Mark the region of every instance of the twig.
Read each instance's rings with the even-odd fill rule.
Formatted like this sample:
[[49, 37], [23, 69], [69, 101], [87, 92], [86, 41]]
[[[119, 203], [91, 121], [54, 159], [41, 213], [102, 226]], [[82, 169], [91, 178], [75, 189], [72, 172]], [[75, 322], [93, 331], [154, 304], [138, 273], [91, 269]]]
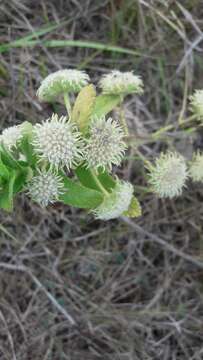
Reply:
[[10, 333], [8, 325], [5, 318], [4, 317], [3, 313], [0, 310], [0, 318], [4, 324], [6, 329], [8, 338], [11, 348], [13, 356], [12, 360], [17, 360], [15, 353], [15, 351], [13, 339], [11, 333]]
[[51, 301], [55, 308], [57, 308], [59, 312], [63, 314], [65, 318], [69, 321], [71, 325], [76, 325], [76, 322], [71, 315], [69, 315], [65, 309], [61, 306], [53, 296], [44, 286], [32, 272], [26, 267], [22, 265], [17, 265], [9, 264], [1, 262], [0, 264], [0, 268], [3, 268], [9, 270], [15, 271], [15, 270], [27, 273], [31, 278], [38, 288], [43, 291], [50, 301]]
[[202, 262], [183, 252], [172, 245], [168, 243], [156, 235], [153, 234], [145, 230], [131, 220], [125, 217], [122, 217], [122, 220], [129, 225], [136, 231], [146, 236], [162, 246], [167, 250], [184, 259], [185, 260], [190, 262], [199, 267], [203, 269], [203, 262]]

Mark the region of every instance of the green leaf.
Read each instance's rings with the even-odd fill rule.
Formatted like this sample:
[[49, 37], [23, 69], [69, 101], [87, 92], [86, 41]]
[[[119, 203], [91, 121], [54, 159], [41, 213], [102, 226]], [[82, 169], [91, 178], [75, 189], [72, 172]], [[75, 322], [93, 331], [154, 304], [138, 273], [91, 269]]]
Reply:
[[34, 166], [35, 165], [37, 161], [37, 157], [34, 151], [34, 149], [32, 145], [33, 133], [33, 127], [31, 123], [27, 121], [26, 121], [22, 123], [21, 127], [21, 131], [23, 135], [23, 136], [20, 142], [19, 147], [20, 150], [25, 157], [28, 164], [32, 166]]
[[95, 190], [85, 187], [77, 182], [76, 182], [71, 179], [64, 176], [63, 175], [64, 182], [64, 186], [67, 191], [63, 194], [59, 198], [63, 203], [80, 208], [93, 209], [99, 205], [103, 200], [103, 197], [101, 193]]
[[98, 177], [100, 181], [105, 188], [107, 190], [111, 190], [115, 187], [116, 183], [116, 181], [111, 175], [104, 171], [103, 173], [102, 171], [100, 172], [99, 173]]
[[[98, 186], [91, 173], [90, 169], [88, 169], [83, 165], [79, 165], [75, 171], [75, 172], [78, 178], [83, 185], [89, 188], [101, 191]], [[97, 176], [99, 180], [103, 186], [106, 190], [110, 190], [115, 187], [116, 182], [111, 175], [110, 175], [106, 172], [102, 172], [100, 171]]]
[[21, 191], [24, 187], [26, 183], [27, 178], [29, 170], [28, 166], [27, 168], [25, 168], [22, 172], [18, 173], [16, 171], [16, 177], [13, 188], [13, 193], [15, 194]]
[[32, 144], [31, 145], [29, 137], [30, 136], [24, 135], [19, 146], [20, 149], [23, 154], [24, 155], [25, 155], [27, 163], [32, 166], [36, 164], [37, 160], [37, 157], [34, 151]]
[[99, 190], [99, 189], [95, 181], [93, 175], [92, 177], [91, 171], [82, 165], [79, 165], [75, 171], [75, 172], [78, 178], [82, 184], [83, 185], [88, 188], [94, 189], [95, 190]]
[[11, 172], [11, 176], [9, 182], [8, 181], [0, 192], [0, 208], [4, 208], [3, 209], [8, 211], [12, 211], [13, 207], [13, 194], [14, 184], [16, 177], [16, 173], [14, 170]]
[[13, 169], [21, 169], [21, 167], [20, 162], [15, 159], [14, 158], [11, 153], [7, 151], [3, 145], [1, 145], [0, 152], [1, 158], [4, 164], [5, 165], [10, 168]]
[[133, 196], [133, 197], [130, 204], [129, 209], [123, 213], [123, 215], [129, 217], [134, 218], [132, 217], [137, 217], [141, 216], [142, 212], [142, 210], [139, 202], [136, 197]]
[[95, 101], [96, 96], [96, 92], [94, 87], [92, 84], [85, 86], [80, 92], [77, 97], [73, 108], [72, 115], [72, 120], [77, 124], [80, 131], [84, 133], [86, 130], [89, 124]]
[[[26, 182], [26, 181], [28, 174], [30, 168], [26, 167], [22, 167], [19, 171], [19, 169], [9, 169], [9, 177], [5, 179], [1, 182], [0, 187], [0, 208], [2, 208], [10, 212], [13, 208], [13, 199], [14, 195], [23, 189]], [[1, 169], [1, 165], [0, 163], [0, 167]]]
[[[1, 157], [0, 158], [0, 177], [4, 180], [8, 180], [9, 178], [10, 173], [8, 168], [7, 168], [2, 161]], [[0, 155], [1, 156], [1, 153]]]
[[121, 101], [121, 97], [117, 95], [99, 95], [96, 99], [94, 107], [92, 112], [92, 116], [95, 116], [99, 118], [107, 114], [113, 110]]

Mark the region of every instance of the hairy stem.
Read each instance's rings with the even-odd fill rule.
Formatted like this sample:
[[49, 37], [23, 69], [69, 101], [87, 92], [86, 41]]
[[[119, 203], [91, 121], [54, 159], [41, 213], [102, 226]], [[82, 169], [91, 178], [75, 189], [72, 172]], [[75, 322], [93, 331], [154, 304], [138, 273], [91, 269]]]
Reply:
[[125, 134], [125, 136], [128, 136], [129, 134], [128, 128], [124, 113], [123, 105], [121, 102], [119, 110], [120, 112], [120, 120], [123, 130]]
[[153, 166], [149, 160], [147, 160], [147, 159], [137, 148], [136, 151], [139, 157], [141, 158], [145, 165], [149, 170], [154, 168], [153, 167]]
[[68, 93], [64, 93], [64, 101], [65, 105], [68, 115], [69, 119], [71, 119], [71, 106], [69, 97]]

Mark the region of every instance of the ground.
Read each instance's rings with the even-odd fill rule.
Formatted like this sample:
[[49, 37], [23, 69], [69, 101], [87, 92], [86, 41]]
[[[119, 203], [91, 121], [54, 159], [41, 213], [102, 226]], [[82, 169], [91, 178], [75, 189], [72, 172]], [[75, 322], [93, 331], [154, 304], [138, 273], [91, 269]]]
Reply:
[[[203, 356], [203, 292], [202, 185], [189, 182], [182, 197], [172, 200], [159, 200], [153, 194], [144, 192], [146, 184], [146, 172], [139, 153], [151, 160], [168, 147], [181, 152], [190, 161], [193, 150], [202, 148], [201, 127], [183, 129], [177, 126], [179, 117], [188, 115], [187, 99], [194, 89], [202, 87], [203, 4], [201, 0], [82, 0], [1, 0], [0, 5], [0, 113], [1, 129], [27, 120], [33, 123], [45, 119], [55, 110], [63, 112], [62, 107], [39, 103], [35, 93], [41, 79], [51, 72], [61, 68], [74, 67], [87, 70], [94, 82], [109, 69], [132, 70], [143, 78], [145, 86], [144, 96], [138, 97], [129, 97], [125, 103], [125, 110], [131, 136], [131, 148], [122, 167], [115, 170], [121, 177], [134, 183], [136, 194], [142, 204], [143, 214], [139, 219], [122, 219], [106, 222], [95, 221], [91, 214], [58, 204], [42, 209], [23, 194], [16, 199], [13, 213], [0, 212], [0, 360], [60, 360], [64, 359], [113, 360], [201, 360]], [[156, 142], [149, 142], [149, 134], [171, 123], [174, 128]], [[120, 46], [122, 53], [110, 47], [105, 51], [99, 48], [99, 44]], [[87, 42], [85, 48], [79, 43], [68, 44], [66, 40], [82, 40]], [[50, 40], [64, 40], [58, 47], [51, 46]], [[126, 48], [134, 50], [130, 55], [125, 53]], [[95, 48], [89, 48], [93, 41]]]

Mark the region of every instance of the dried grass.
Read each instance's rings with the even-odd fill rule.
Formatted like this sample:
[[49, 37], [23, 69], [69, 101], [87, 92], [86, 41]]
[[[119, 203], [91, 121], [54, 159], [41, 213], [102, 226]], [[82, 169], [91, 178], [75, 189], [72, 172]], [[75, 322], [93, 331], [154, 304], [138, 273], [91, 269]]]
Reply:
[[[203, 221], [202, 185], [190, 185], [181, 198], [174, 201], [160, 201], [136, 188], [143, 207], [143, 216], [138, 220], [121, 220], [103, 223], [93, 220], [91, 216], [58, 204], [43, 210], [23, 196], [18, 197], [13, 215], [1, 212], [0, 245], [0, 360], [60, 360], [65, 359], [110, 360], [201, 360], [203, 356], [203, 273], [202, 269], [203, 255], [202, 225]], [[126, 107], [128, 121], [136, 140], [140, 142], [140, 151], [151, 159], [171, 142], [189, 159], [194, 148], [202, 146], [201, 130], [188, 136], [183, 130], [173, 130], [166, 138], [166, 142], [148, 143], [147, 138], [149, 133], [169, 124], [175, 125], [180, 111], [184, 114], [187, 95], [195, 88], [202, 87], [202, 53], [203, 3], [195, 0], [175, 1], [147, 0], [102, 1], [28, 0], [21, 1], [14, 0], [0, 2], [0, 12], [1, 44], [8, 43], [54, 24], [59, 26], [41, 37], [45, 40], [80, 40], [96, 42], [135, 49], [139, 55], [135, 56], [77, 47], [48, 48], [43, 43], [34, 47], [9, 48], [7, 52], [0, 55], [0, 102], [1, 128], [27, 120], [34, 122], [49, 116], [53, 110], [52, 106], [38, 104], [35, 93], [42, 76], [61, 67], [76, 66], [87, 69], [95, 79], [110, 68], [133, 69], [144, 77], [146, 93], [141, 99], [129, 98]], [[124, 167], [118, 171], [137, 186], [145, 186], [142, 164], [132, 148]]]

